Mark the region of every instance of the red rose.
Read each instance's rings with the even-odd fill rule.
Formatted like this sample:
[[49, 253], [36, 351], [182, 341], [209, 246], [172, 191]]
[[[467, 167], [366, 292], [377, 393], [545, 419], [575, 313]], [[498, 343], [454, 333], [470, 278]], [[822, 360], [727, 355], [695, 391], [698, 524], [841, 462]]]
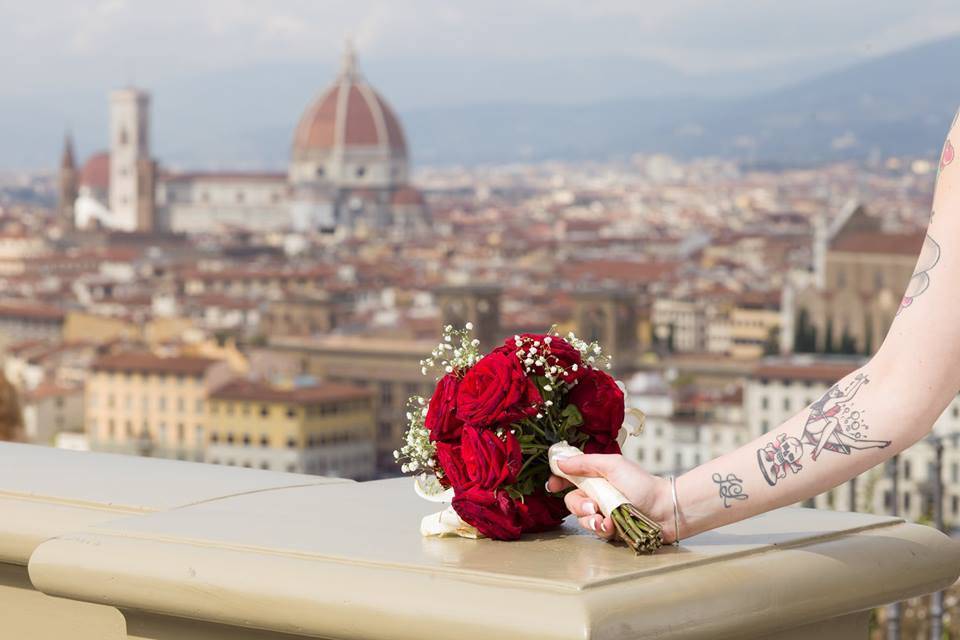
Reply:
[[456, 401], [456, 416], [467, 425], [478, 427], [506, 426], [523, 418], [535, 415], [542, 399], [534, 383], [525, 374], [516, 358], [494, 351], [483, 358], [470, 369], [459, 384]]
[[611, 377], [602, 371], [590, 368], [567, 395], [567, 402], [577, 406], [583, 418], [583, 424], [578, 428], [591, 438], [583, 449], [586, 453], [588, 445], [595, 452], [599, 449], [605, 449], [616, 443], [617, 436], [624, 420], [624, 395]]
[[481, 430], [471, 427], [464, 427], [462, 431], [462, 442], [461, 451], [466, 472], [471, 484], [486, 489], [494, 489], [515, 482], [522, 466], [522, 455], [519, 442], [512, 433], [506, 432], [502, 439], [495, 432], [485, 429]]
[[463, 423], [456, 415], [456, 400], [460, 379], [452, 374], [448, 374], [439, 381], [430, 400], [425, 421], [425, 425], [430, 433], [430, 440], [434, 442], [457, 442], [460, 437], [460, 430]]
[[[546, 356], [546, 366], [558, 366], [563, 372], [561, 378], [567, 382], [572, 382], [578, 379], [587, 371], [583, 366], [581, 353], [562, 337], [533, 334], [522, 334], [518, 336], [523, 343], [523, 347], [517, 346], [515, 337], [509, 338], [503, 345], [494, 350], [517, 358], [516, 353], [518, 349], [523, 348], [526, 353], [535, 341], [540, 343], [535, 347], [538, 353]], [[533, 367], [534, 374], [542, 375], [544, 367]], [[551, 338], [549, 344], [545, 341], [547, 337]]]
[[478, 531], [489, 538], [501, 540], [514, 540], [520, 537], [521, 527], [517, 520], [517, 508], [515, 504], [504, 491], [492, 491], [474, 487], [465, 491], [457, 493], [452, 502], [453, 508], [464, 521], [476, 527]]
[[457, 490], [468, 487], [470, 483], [466, 467], [463, 460], [462, 451], [462, 447], [458, 444], [454, 445], [446, 442], [438, 442], [436, 445], [436, 457], [443, 474], [443, 482], [446, 486], [450, 486]]
[[550, 530], [560, 525], [569, 512], [562, 498], [548, 495], [541, 490], [531, 495], [525, 496], [522, 502], [516, 503], [523, 532], [536, 532]]
[[583, 445], [582, 449], [585, 454], [621, 454], [621, 449], [617, 440], [615, 439], [605, 443], [601, 443], [591, 438]]

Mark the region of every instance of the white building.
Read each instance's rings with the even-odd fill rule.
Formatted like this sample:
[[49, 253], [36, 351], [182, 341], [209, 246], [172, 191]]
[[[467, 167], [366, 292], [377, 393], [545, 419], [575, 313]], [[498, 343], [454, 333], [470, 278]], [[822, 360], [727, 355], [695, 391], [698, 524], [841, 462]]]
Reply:
[[624, 456], [643, 465], [646, 470], [655, 474], [678, 474], [735, 449], [747, 441], [747, 432], [743, 414], [743, 403], [738, 390], [702, 397], [698, 411], [689, 411], [675, 403], [673, 393], [661, 374], [639, 373], [626, 381], [629, 405], [641, 409], [647, 416], [646, 425], [642, 434], [635, 437], [628, 437], [622, 448]]

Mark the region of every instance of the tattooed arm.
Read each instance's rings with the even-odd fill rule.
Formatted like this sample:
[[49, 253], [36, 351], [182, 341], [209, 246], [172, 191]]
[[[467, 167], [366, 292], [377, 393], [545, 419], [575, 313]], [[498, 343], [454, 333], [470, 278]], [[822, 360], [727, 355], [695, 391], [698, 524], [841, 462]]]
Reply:
[[[821, 398], [767, 434], [738, 449], [695, 468], [676, 480], [682, 538], [818, 495], [883, 462], [928, 434], [934, 423], [960, 389], [960, 179], [960, 161], [954, 160], [954, 143], [960, 144], [960, 123], [955, 116], [942, 151], [933, 204], [934, 212], [920, 257], [888, 335], [875, 356], [868, 363], [832, 386]], [[564, 472], [579, 475], [604, 475], [642, 510], [662, 524], [666, 542], [674, 538], [673, 505], [669, 483], [642, 470], [638, 465], [619, 456], [583, 455], [560, 462]], [[613, 534], [613, 524], [596, 513], [596, 507], [580, 490], [568, 493], [565, 501], [584, 526], [607, 538]], [[560, 490], [565, 483], [554, 476], [547, 489]]]

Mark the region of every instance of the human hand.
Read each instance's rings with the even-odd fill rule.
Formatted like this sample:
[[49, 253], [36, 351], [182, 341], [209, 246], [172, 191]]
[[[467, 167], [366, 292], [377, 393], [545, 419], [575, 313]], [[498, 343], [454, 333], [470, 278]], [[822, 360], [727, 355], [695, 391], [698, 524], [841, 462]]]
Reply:
[[[563, 459], [558, 462], [560, 468], [565, 474], [587, 477], [603, 477], [621, 492], [638, 509], [663, 527], [664, 542], [668, 542], [673, 530], [665, 524], [672, 521], [672, 502], [668, 480], [650, 474], [637, 464], [618, 454], [586, 454]], [[583, 490], [576, 488], [565, 495], [565, 503], [583, 527], [606, 539], [612, 538], [616, 533], [611, 519], [599, 513], [597, 505]], [[574, 485], [565, 479], [552, 475], [546, 484], [547, 492], [558, 492]]]

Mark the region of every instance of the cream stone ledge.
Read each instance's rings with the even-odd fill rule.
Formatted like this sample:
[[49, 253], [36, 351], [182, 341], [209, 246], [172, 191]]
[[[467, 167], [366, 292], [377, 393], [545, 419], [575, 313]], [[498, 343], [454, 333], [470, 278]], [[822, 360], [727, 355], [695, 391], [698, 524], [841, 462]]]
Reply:
[[[47, 523], [30, 532], [29, 580], [0, 572], [0, 617], [7, 613], [34, 638], [81, 637], [76, 630], [97, 629], [90, 638], [160, 640], [185, 638], [255, 640], [302, 638], [421, 640], [428, 637], [463, 639], [774, 638], [780, 640], [865, 638], [869, 608], [946, 587], [960, 574], [960, 545], [935, 530], [893, 518], [789, 508], [704, 534], [650, 557], [637, 557], [570, 527], [510, 543], [486, 540], [422, 539], [418, 531], [419, 519], [435, 507], [414, 496], [409, 480], [328, 483], [313, 477], [227, 469], [185, 463], [59, 452], [0, 446], [0, 470], [14, 451], [41, 466], [29, 481], [0, 473], [0, 494], [13, 501], [33, 492], [37, 510], [21, 513]], [[10, 521], [6, 502], [0, 504], [0, 541], [31, 526]], [[65, 507], [98, 511], [101, 517], [66, 518], [57, 510]], [[62, 636], [43, 613], [73, 627], [75, 632]], [[46, 477], [56, 469], [59, 481]]]

